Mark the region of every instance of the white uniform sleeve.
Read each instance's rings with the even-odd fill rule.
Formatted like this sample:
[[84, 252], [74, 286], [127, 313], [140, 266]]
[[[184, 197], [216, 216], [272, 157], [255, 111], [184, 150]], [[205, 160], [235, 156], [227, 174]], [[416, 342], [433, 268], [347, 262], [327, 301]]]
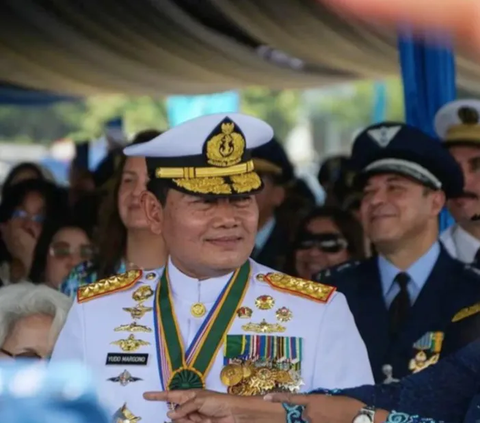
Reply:
[[344, 295], [337, 292], [326, 306], [326, 310], [323, 317], [317, 347], [317, 358], [314, 369], [314, 381], [316, 388], [333, 389], [341, 389], [360, 386], [367, 384], [374, 384], [373, 376], [366, 347], [360, 335]]
[[56, 343], [52, 354], [51, 361], [76, 361], [86, 365], [86, 354], [85, 333], [83, 309], [83, 304], [78, 304], [76, 299], [67, 317], [66, 323], [61, 331]]

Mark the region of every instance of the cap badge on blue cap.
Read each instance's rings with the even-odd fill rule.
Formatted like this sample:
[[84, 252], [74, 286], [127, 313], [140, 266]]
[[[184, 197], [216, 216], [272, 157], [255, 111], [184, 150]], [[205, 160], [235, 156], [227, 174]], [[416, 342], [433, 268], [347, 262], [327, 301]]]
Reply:
[[216, 133], [215, 129], [213, 136], [206, 142], [206, 150], [207, 162], [213, 166], [226, 167], [235, 165], [241, 162], [246, 146], [245, 139], [240, 131], [236, 132], [235, 129], [235, 123], [227, 118], [216, 128], [216, 130], [220, 129], [221, 133]]
[[475, 108], [466, 106], [464, 107], [460, 107], [458, 111], [458, 116], [461, 121], [464, 125], [474, 125], [478, 124], [480, 119], [478, 111]]
[[402, 127], [400, 126], [395, 126], [387, 127], [384, 126], [367, 131], [368, 135], [381, 147], [383, 148], [387, 147], [389, 143], [393, 140]]

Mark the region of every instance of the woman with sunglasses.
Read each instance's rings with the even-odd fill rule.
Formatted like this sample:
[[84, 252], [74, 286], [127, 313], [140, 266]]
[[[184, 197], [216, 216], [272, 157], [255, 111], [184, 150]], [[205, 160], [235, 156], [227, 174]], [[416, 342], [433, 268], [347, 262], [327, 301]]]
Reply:
[[45, 227], [36, 247], [34, 259], [31, 270], [29, 279], [35, 283], [43, 283], [50, 287], [58, 290], [61, 284], [69, 274], [73, 268], [83, 262], [90, 261], [95, 258], [96, 249], [87, 230], [74, 222], [58, 225], [56, 224]]
[[321, 207], [313, 210], [301, 222], [288, 259], [285, 272], [306, 279], [312, 279], [313, 275], [324, 269], [352, 260], [364, 259], [363, 236], [362, 228], [359, 223], [350, 213], [331, 207]]
[[47, 359], [50, 355], [57, 337], [65, 322], [71, 303], [67, 297], [60, 293], [43, 285], [36, 286], [27, 282], [20, 283], [0, 288], [0, 359], [18, 359], [22, 358]]
[[14, 185], [7, 189], [0, 205], [0, 277], [4, 284], [13, 283], [26, 278], [30, 272], [35, 248], [44, 226], [50, 222], [62, 221], [69, 214], [66, 193], [61, 189], [49, 182], [37, 179], [38, 180], [27, 180]]

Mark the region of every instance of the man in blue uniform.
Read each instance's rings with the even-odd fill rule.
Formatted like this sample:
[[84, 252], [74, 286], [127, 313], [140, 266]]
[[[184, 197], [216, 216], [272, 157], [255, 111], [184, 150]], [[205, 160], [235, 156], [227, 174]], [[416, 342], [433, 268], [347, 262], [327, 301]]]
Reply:
[[438, 241], [438, 216], [448, 198], [462, 194], [463, 178], [461, 170], [447, 150], [436, 140], [408, 125], [398, 123], [381, 123], [367, 128], [356, 138], [351, 157], [359, 173], [356, 181], [363, 189], [361, 216], [365, 232], [376, 248], [379, 255], [358, 263], [339, 267], [319, 274], [317, 280], [336, 285], [346, 296], [360, 332], [366, 344], [376, 382], [391, 381], [422, 370], [438, 361], [442, 348], [444, 332], [448, 324], [459, 310], [480, 300], [479, 276], [471, 267], [451, 258]]

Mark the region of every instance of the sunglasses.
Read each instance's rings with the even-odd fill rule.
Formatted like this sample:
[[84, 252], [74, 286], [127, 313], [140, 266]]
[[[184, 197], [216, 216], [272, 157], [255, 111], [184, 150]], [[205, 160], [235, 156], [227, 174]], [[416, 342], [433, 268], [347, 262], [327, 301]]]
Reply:
[[49, 360], [49, 358], [45, 358], [40, 356], [40, 355], [33, 351], [28, 351], [18, 354], [14, 354], [2, 348], [0, 348], [0, 352], [10, 357], [15, 360], [20, 359], [24, 359], [45, 360]]
[[21, 209], [16, 209], [12, 214], [11, 219], [15, 218], [27, 220], [38, 223], [43, 223], [46, 217], [42, 214], [38, 214], [32, 215], [27, 212], [26, 211]]
[[348, 242], [340, 235], [336, 233], [328, 233], [316, 234], [309, 232], [304, 232], [300, 237], [297, 244], [297, 249], [301, 249], [305, 250], [307, 249], [316, 248], [326, 253], [338, 253], [342, 251], [348, 247]]
[[96, 249], [93, 245], [87, 244], [80, 245], [78, 248], [74, 248], [69, 244], [65, 242], [56, 242], [51, 245], [49, 250], [49, 254], [54, 257], [61, 259], [73, 256], [73, 255], [77, 254], [85, 261], [93, 259], [96, 254]]

